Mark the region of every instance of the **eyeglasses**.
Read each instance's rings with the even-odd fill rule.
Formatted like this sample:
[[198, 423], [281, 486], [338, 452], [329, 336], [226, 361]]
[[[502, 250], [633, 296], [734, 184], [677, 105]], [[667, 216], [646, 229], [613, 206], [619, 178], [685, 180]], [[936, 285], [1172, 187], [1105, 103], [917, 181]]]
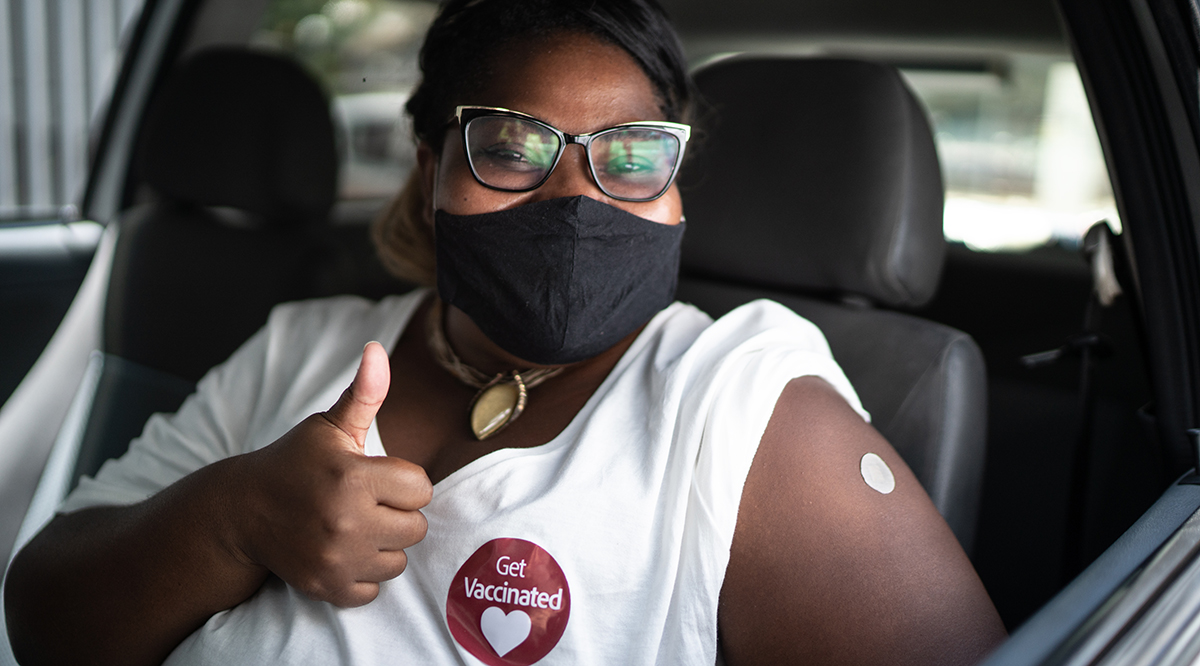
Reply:
[[526, 114], [502, 108], [473, 106], [457, 106], [455, 114], [460, 126], [468, 164], [475, 179], [483, 186], [501, 191], [522, 192], [537, 189], [547, 180], [559, 161], [567, 145], [574, 143], [584, 147], [591, 176], [601, 191], [614, 199], [638, 202], [655, 200], [667, 191], [678, 171], [690, 133], [690, 126], [676, 123], [652, 121], [626, 123], [588, 134], [571, 135]]

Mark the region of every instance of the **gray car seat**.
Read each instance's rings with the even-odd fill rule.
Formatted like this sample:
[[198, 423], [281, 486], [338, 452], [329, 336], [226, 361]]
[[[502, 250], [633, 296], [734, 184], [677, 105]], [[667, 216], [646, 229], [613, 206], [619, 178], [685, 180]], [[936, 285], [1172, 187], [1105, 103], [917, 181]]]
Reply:
[[850, 60], [748, 57], [722, 59], [696, 72], [696, 84], [710, 108], [705, 136], [680, 178], [687, 218], [679, 296], [716, 316], [760, 296], [775, 299], [819, 325], [873, 420], [873, 424], [906, 460], [968, 553], [973, 544], [984, 462], [986, 415], [986, 373], [980, 349], [966, 333], [898, 311], [918, 307], [931, 300], [939, 281], [945, 249], [942, 231], [943, 185], [932, 135], [924, 112], [894, 67]]
[[362, 226], [334, 227], [328, 221], [336, 197], [338, 165], [328, 101], [316, 82], [297, 64], [285, 57], [233, 47], [201, 51], [181, 63], [169, 76], [151, 106], [139, 137], [135, 167], [153, 200], [122, 213], [104, 314], [102, 367], [71, 482], [94, 473], [105, 460], [121, 455], [153, 411], [175, 411], [207, 369], [221, 362], [266, 322], [270, 308], [283, 301], [345, 292], [376, 296], [408, 288], [386, 276], [374, 257]]

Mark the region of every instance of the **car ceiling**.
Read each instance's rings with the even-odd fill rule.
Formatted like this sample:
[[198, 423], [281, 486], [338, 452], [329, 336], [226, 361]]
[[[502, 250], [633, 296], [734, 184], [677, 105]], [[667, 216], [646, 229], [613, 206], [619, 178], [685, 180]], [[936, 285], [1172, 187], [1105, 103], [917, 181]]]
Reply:
[[[1065, 42], [1054, 0], [758, 0], [660, 0], [683, 35], [746, 35], [767, 36], [824, 35], [903, 38], [936, 41], [987, 41], [1041, 43], [1051, 47]], [[224, 24], [226, 30], [241, 19], [253, 22], [267, 4], [266, 0], [207, 0], [202, 11], [213, 23]]]
[[932, 40], [1026, 42], [1060, 46], [1064, 41], [1055, 6], [1051, 0], [821, 0], [737, 0], [660, 0], [683, 34], [825, 35], [870, 36]]

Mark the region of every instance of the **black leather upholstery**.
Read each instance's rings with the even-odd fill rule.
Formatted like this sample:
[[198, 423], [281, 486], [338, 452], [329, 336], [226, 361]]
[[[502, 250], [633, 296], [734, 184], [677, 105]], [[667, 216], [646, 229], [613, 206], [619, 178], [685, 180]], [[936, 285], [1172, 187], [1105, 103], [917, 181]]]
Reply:
[[174, 202], [230, 207], [253, 214], [268, 224], [292, 225], [314, 221], [324, 221], [336, 198], [337, 166], [333, 128], [326, 98], [310, 76], [292, 61], [275, 55], [232, 48], [217, 48], [203, 51], [185, 60], [171, 76], [151, 107], [138, 146], [143, 178], [163, 197]]
[[945, 250], [942, 234], [942, 182], [929, 126], [921, 109], [894, 68], [856, 61], [786, 58], [733, 58], [712, 64], [695, 75], [700, 91], [712, 106], [713, 122], [681, 180], [688, 223], [678, 296], [717, 316], [754, 298], [774, 298], [818, 325], [880, 432], [902, 454], [968, 553], [973, 543], [982, 478], [986, 425], [986, 373], [981, 352], [966, 333], [903, 313], [875, 309], [870, 305], [915, 306], [928, 301], [935, 291]]
[[264, 323], [272, 305], [312, 294], [313, 269], [318, 260], [317, 229], [327, 218], [336, 196], [337, 162], [328, 103], [316, 83], [298, 65], [282, 57], [238, 49], [219, 48], [198, 53], [174, 70], [151, 106], [137, 146], [143, 180], [153, 188], [157, 201], [122, 215], [103, 327], [106, 353], [193, 381], [225, 358]]
[[695, 73], [698, 87], [713, 108], [704, 139], [680, 180], [687, 198], [688, 233], [685, 238], [684, 269], [720, 279], [812, 292], [852, 293], [889, 306], [919, 306], [931, 300], [939, 278], [945, 250], [942, 234], [943, 185], [933, 140], [924, 112], [892, 67], [859, 61], [738, 57], [718, 62]]
[[309, 269], [317, 257], [306, 236], [281, 230], [236, 228], [224, 224], [205, 208], [179, 203], [167, 202], [132, 210], [121, 219], [104, 320], [104, 348], [107, 353], [196, 382], [208, 369], [226, 359], [238, 346], [264, 324], [271, 307], [280, 302], [300, 298], [311, 291]]
[[153, 189], [156, 201], [122, 214], [104, 321], [105, 352], [192, 381], [223, 360], [264, 323], [271, 307], [286, 300], [348, 292], [377, 296], [407, 287], [386, 277], [374, 258], [364, 227], [332, 228], [327, 219], [336, 196], [337, 160], [328, 103], [315, 81], [297, 64], [283, 57], [241, 49], [222, 48], [199, 52], [174, 70], [153, 104], [139, 141], [139, 161], [145, 182]]
[[968, 553], [974, 539], [982, 475], [987, 403], [984, 359], [976, 343], [964, 332], [902, 313], [870, 309], [857, 310], [793, 294], [727, 284], [694, 277], [681, 280], [677, 298], [695, 304], [716, 317], [748, 301], [766, 297], [782, 303], [814, 323], [825, 333], [833, 353], [872, 417], [872, 423], [907, 462]]
[[266, 322], [271, 307], [283, 301], [341, 293], [355, 293], [375, 297], [412, 287], [387, 277], [374, 255], [364, 227], [332, 227], [327, 220], [336, 196], [337, 162], [328, 103], [316, 82], [292, 61], [277, 55], [223, 48], [197, 53], [173, 71], [152, 105], [138, 143], [138, 161], [143, 181], [154, 191], [154, 201], [121, 214], [104, 316], [104, 363], [74, 475], [93, 474], [105, 459], [122, 454], [154, 411], [174, 411], [205, 371], [220, 363]]

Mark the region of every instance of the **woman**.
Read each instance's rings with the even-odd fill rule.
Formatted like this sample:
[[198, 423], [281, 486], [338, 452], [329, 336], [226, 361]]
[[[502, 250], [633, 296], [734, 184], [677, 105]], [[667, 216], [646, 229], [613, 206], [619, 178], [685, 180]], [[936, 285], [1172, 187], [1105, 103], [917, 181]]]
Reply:
[[[720, 645], [726, 663], [973, 662], [1004, 636], [996, 613], [955, 539], [899, 457], [871, 427], [817, 330], [778, 305], [756, 302], [713, 322], [691, 307], [672, 303], [683, 209], [672, 179], [686, 147], [689, 86], [677, 40], [653, 0], [453, 0], [438, 15], [422, 51], [423, 82], [408, 105], [419, 141], [419, 168], [378, 231], [382, 254], [401, 270], [438, 287], [373, 303], [344, 298], [279, 306], [267, 326], [207, 378], [175, 417], [153, 419], [125, 457], [79, 487], [50, 525], [17, 557], [7, 586], [13, 644], [29, 662], [214, 663], [444, 663], [713, 663]], [[886, 495], [864, 482], [859, 463], [869, 453], [895, 485]]]

